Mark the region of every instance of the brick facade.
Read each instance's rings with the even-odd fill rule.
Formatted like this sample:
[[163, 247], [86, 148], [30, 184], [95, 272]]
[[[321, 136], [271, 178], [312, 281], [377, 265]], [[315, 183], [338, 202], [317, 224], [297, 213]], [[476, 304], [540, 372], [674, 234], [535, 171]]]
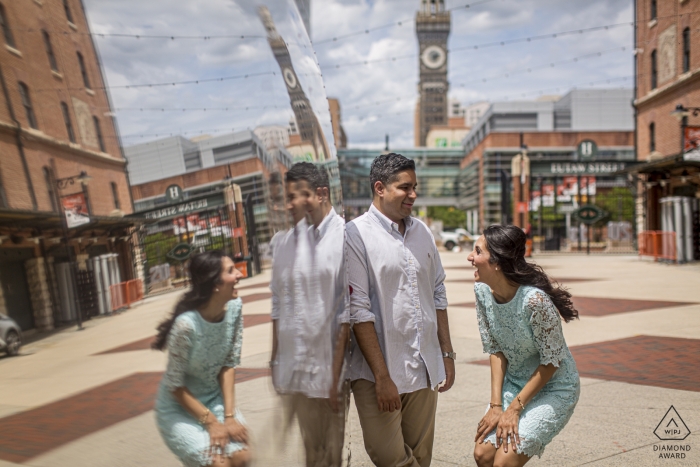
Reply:
[[[93, 178], [88, 189], [93, 214], [106, 216], [116, 209], [111, 184], [115, 182], [121, 211], [132, 212], [129, 188], [125, 167], [112, 117], [108, 116], [110, 108], [100, 67], [89, 31], [88, 23], [79, 0], [68, 0], [73, 23], [67, 20], [62, 0], [44, 0], [21, 2], [2, 1], [6, 21], [11, 31], [14, 47], [10, 47], [4, 38], [0, 38], [0, 67], [9, 98], [9, 104], [4, 93], [0, 92], [0, 151], [3, 155], [0, 165], [0, 175], [9, 208], [29, 210], [53, 211], [43, 168], [51, 166], [58, 178], [76, 175], [84, 170]], [[32, 197], [16, 139], [16, 125], [11, 116], [8, 103], [23, 131], [22, 142], [37, 205], [33, 206]], [[37, 128], [31, 128], [20, 94], [19, 82], [24, 83], [28, 89]], [[42, 32], [47, 31], [58, 71], [52, 70]], [[76, 143], [70, 142], [61, 104], [66, 103]], [[82, 55], [90, 86], [85, 88], [77, 53]], [[98, 119], [104, 151], [100, 147], [93, 117]], [[75, 191], [68, 189], [63, 195]]]

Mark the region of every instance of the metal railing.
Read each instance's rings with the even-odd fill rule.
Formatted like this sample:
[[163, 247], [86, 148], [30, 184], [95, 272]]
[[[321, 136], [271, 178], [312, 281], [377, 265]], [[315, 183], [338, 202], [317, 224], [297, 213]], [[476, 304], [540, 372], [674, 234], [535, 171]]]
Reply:
[[643, 231], [638, 234], [639, 256], [651, 256], [656, 260], [677, 261], [676, 240], [676, 233], [669, 231]]
[[123, 308], [128, 308], [135, 302], [144, 299], [143, 284], [140, 279], [136, 279], [111, 285], [110, 287], [111, 303], [111, 311], [114, 312]]

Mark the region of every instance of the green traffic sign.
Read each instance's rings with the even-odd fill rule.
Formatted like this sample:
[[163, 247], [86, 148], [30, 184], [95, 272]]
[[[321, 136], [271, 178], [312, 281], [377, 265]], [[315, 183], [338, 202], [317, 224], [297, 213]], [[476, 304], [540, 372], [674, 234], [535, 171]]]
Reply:
[[597, 145], [594, 141], [590, 140], [584, 140], [579, 143], [577, 149], [577, 153], [579, 160], [584, 159], [591, 159], [596, 157], [598, 149]]
[[602, 219], [605, 215], [604, 211], [598, 207], [594, 205], [583, 205], [577, 209], [574, 213], [574, 217], [578, 219], [581, 222], [588, 225], [593, 224], [597, 222]]
[[171, 203], [179, 202], [182, 198], [182, 189], [178, 184], [173, 184], [168, 186], [166, 190], [166, 199]]
[[192, 253], [194, 249], [190, 244], [184, 243], [180, 243], [175, 246], [167, 255], [169, 257], [176, 260], [181, 261], [185, 261]]

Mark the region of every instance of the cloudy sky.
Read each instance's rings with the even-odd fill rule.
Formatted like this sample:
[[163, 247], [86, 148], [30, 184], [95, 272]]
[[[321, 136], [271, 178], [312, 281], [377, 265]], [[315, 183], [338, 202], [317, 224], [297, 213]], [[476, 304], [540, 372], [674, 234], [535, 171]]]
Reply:
[[[300, 79], [313, 103], [323, 101], [323, 85], [328, 96], [340, 98], [343, 123], [351, 147], [382, 147], [385, 134], [389, 134], [394, 148], [413, 146], [413, 113], [417, 96], [418, 64], [414, 19], [420, 0], [312, 0], [311, 37], [313, 49], [299, 32], [295, 15], [286, 8], [286, 0], [137, 0], [85, 0], [92, 31], [107, 36], [96, 38], [125, 146], [174, 133], [191, 137], [203, 133], [214, 134], [272, 124], [286, 125], [292, 114], [284, 85], [256, 11], [259, 4], [267, 4], [296, 62]], [[450, 95], [465, 104], [481, 101], [537, 99], [540, 95], [562, 94], [573, 88], [632, 88], [633, 63], [632, 2], [628, 0], [446, 0], [446, 7], [451, 10], [452, 28], [448, 44]], [[193, 81], [200, 83], [131, 88], [127, 85]], [[322, 82], [315, 69], [314, 61], [320, 65]], [[141, 37], [120, 37], [113, 34], [129, 34]]]

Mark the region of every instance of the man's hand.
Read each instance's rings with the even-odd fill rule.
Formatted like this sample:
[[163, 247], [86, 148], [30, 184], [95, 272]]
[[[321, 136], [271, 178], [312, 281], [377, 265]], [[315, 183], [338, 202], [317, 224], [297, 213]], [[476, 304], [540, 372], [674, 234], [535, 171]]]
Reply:
[[377, 378], [375, 385], [375, 388], [379, 410], [385, 412], [391, 412], [401, 409], [401, 402], [397, 387], [388, 375], [387, 377]]
[[455, 363], [453, 359], [448, 357], [444, 357], [443, 360], [445, 369], [446, 377], [444, 384], [438, 389], [440, 393], [446, 392], [453, 386], [455, 379]]

